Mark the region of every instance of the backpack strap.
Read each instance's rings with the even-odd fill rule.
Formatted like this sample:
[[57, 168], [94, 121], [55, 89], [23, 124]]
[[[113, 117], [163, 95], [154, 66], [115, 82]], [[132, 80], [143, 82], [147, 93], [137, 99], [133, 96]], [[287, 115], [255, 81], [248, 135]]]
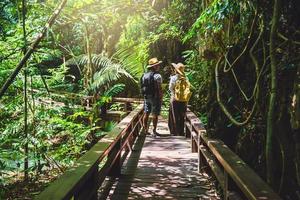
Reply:
[[[145, 97], [146, 93], [148, 94], [146, 95], [149, 95], [149, 89], [152, 93], [153, 92], [152, 96], [153, 94], [155, 97], [156, 93], [155, 94], [156, 90], [156, 84], [155, 84], [156, 82], [154, 76], [159, 72], [155, 72], [151, 71], [149, 72], [144, 73], [140, 79], [140, 83], [142, 95], [143, 94]], [[146, 81], [145, 78], [145, 74], [147, 74], [146, 77]], [[148, 91], [148, 92], [145, 92], [147, 91]]]
[[156, 88], [157, 81], [156, 81], [154, 77], [156, 74], [160, 74], [159, 73], [155, 71], [156, 72], [152, 72], [151, 77], [151, 78], [153, 82], [154, 88], [153, 88], [155, 92], [154, 96], [155, 94], [157, 97], [158, 93], [158, 90], [157, 92], [158, 88]]
[[158, 73], [154, 71], [154, 73], [152, 70], [150, 77], [153, 88], [152, 87], [153, 91], [153, 96], [157, 96], [158, 92], [157, 91], [156, 85], [156, 81], [154, 77], [156, 73], [157, 74]]
[[144, 84], [144, 79], [145, 73], [141, 76], [140, 81], [141, 86], [145, 85]]
[[[143, 79], [144, 75], [145, 74], [143, 74], [140, 79], [140, 85], [141, 91], [144, 85]], [[143, 94], [143, 91], [142, 92]]]

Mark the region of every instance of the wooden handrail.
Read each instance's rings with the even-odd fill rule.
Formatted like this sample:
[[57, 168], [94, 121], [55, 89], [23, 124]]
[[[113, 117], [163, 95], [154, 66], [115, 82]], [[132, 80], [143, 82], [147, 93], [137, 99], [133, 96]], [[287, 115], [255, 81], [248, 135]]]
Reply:
[[228, 178], [231, 178], [242, 193], [247, 199], [256, 200], [260, 199], [269, 200], [277, 200], [281, 199], [278, 194], [273, 191], [270, 186], [261, 179], [250, 167], [233, 152], [220, 140], [212, 139], [207, 136], [204, 126], [197, 116], [192, 112], [188, 110], [186, 118], [185, 129], [186, 127], [186, 136], [191, 138], [192, 148], [192, 152], [198, 152], [199, 159], [199, 163], [198, 169], [200, 170], [205, 160], [205, 164], [209, 166], [212, 172], [214, 173], [222, 188], [224, 193], [224, 199], [231, 199], [232, 192], [229, 192], [231, 188], [228, 184]]
[[130, 151], [134, 142], [138, 136], [141, 128], [141, 120], [143, 113], [142, 105], [140, 105], [126, 117], [110, 132], [96, 144], [77, 161], [75, 165], [67, 170], [64, 174], [51, 184], [34, 199], [49, 200], [72, 199], [70, 198], [79, 199], [95, 199], [97, 196], [97, 191], [106, 177], [109, 176], [116, 176], [120, 175], [123, 156], [127, 156], [129, 151]]
[[144, 100], [139, 98], [131, 98], [117, 97], [113, 97], [112, 100], [112, 102], [128, 103], [143, 103]]
[[[74, 93], [66, 92], [61, 92], [54, 90], [50, 90], [51, 94], [50, 92], [49, 96], [65, 98], [69, 99], [78, 100], [76, 101], [85, 100], [90, 100], [94, 98], [93, 96], [82, 95]], [[135, 98], [117, 97], [113, 97], [112, 100], [112, 102], [129, 103], [143, 103], [143, 99], [141, 98]], [[46, 92], [46, 91], [35, 89], [30, 90], [35, 93]]]

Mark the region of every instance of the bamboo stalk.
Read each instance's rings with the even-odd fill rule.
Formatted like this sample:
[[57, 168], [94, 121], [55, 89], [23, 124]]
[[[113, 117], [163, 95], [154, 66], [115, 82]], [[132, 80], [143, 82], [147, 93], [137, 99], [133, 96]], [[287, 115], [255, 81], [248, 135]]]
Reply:
[[[28, 107], [27, 88], [27, 65], [25, 61], [24, 76], [24, 139], [25, 137], [24, 152], [25, 156], [24, 161], [24, 180], [27, 181], [28, 181], [29, 177], [28, 176], [28, 170], [29, 166], [28, 159], [29, 152], [28, 145]], [[25, 55], [27, 50], [27, 46], [26, 27], [26, 0], [22, 0], [22, 22], [24, 46], [23, 50]]]
[[276, 39], [279, 20], [280, 14], [280, 7], [281, 1], [279, 0], [274, 0], [273, 12], [271, 29], [270, 34], [270, 48], [269, 53], [270, 51], [271, 71], [271, 89], [270, 93], [268, 110], [267, 117], [267, 125], [266, 148], [266, 158], [267, 178], [267, 182], [272, 185], [274, 176], [273, 173], [274, 168], [273, 165], [273, 149], [274, 127], [274, 123], [275, 107], [277, 95], [277, 62], [275, 52], [275, 41]]

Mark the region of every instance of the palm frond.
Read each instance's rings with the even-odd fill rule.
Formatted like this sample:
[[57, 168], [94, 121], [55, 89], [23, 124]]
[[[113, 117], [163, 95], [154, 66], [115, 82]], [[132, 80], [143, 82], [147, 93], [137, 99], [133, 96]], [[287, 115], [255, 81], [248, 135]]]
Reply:
[[115, 85], [108, 90], [104, 92], [104, 96], [114, 96], [123, 91], [125, 87], [125, 84], [117, 84]]
[[[117, 81], [121, 79], [124, 80], [125, 78], [126, 82], [133, 82], [137, 83], [135, 76], [137, 72], [121, 64], [114, 63], [112, 60], [102, 55], [98, 55], [94, 54], [92, 56], [92, 63], [96, 71], [93, 77], [93, 81], [88, 89], [94, 91], [101, 89], [104, 86], [108, 86], [112, 83]], [[81, 67], [82, 67], [88, 64], [88, 56], [86, 55], [81, 55], [79, 56], [71, 59], [66, 62], [66, 65], [77, 65]], [[133, 58], [130, 59], [133, 60]]]
[[[96, 70], [96, 71], [100, 69], [108, 66], [112, 64], [112, 61], [108, 58], [100, 54], [101, 55], [96, 54], [92, 54], [91, 56], [92, 60], [92, 63]], [[88, 55], [84, 54], [73, 58], [69, 59], [66, 63], [67, 66], [72, 65], [76, 65], [80, 67], [82, 67], [88, 64]]]
[[139, 79], [144, 72], [143, 64], [140, 60], [138, 55], [137, 54], [138, 51], [136, 50], [137, 46], [135, 45], [130, 45], [132, 46], [124, 47], [119, 47], [119, 48], [114, 55], [114, 58], [116, 58], [118, 62], [122, 64], [132, 75], [136, 80], [140, 80]]
[[91, 85], [90, 89], [94, 91], [99, 89], [103, 86], [108, 85], [108, 84], [118, 80], [122, 77], [124, 77], [129, 80], [131, 81], [134, 80], [134, 77], [125, 69], [119, 64], [113, 64], [111, 65], [101, 69], [97, 72], [94, 75], [94, 80], [92, 84]]

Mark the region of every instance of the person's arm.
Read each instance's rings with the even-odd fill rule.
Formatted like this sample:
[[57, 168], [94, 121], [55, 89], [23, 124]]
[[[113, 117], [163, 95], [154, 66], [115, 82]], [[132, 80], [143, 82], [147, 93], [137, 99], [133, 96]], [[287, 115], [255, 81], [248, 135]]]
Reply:
[[158, 83], [159, 97], [162, 103], [163, 93], [162, 88], [162, 84], [160, 83]]
[[163, 96], [162, 85], [162, 78], [160, 74], [156, 74], [155, 80], [156, 78], [156, 85], [157, 83], [156, 87], [158, 90], [158, 95], [160, 100], [162, 101]]
[[170, 78], [169, 85], [169, 90], [172, 94], [174, 91], [175, 85], [173, 79], [175, 77], [171, 76]]
[[170, 77], [169, 88], [169, 89], [171, 96], [170, 101], [172, 101], [174, 97], [175, 83], [175, 76], [174, 75]]

